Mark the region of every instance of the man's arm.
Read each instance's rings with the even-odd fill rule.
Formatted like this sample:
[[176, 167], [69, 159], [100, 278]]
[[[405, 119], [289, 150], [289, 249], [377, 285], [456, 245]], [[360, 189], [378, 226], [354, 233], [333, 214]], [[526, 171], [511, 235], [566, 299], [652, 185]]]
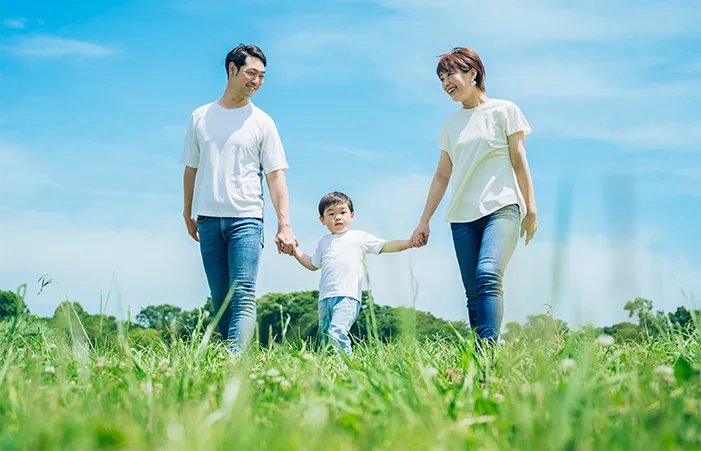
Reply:
[[293, 255], [294, 250], [298, 243], [291, 228], [289, 209], [289, 198], [284, 171], [281, 169], [272, 171], [266, 174], [266, 179], [270, 192], [272, 202], [277, 214], [278, 222], [278, 231], [275, 239], [279, 252]]
[[411, 238], [406, 240], [395, 240], [387, 241], [380, 252], [380, 254], [385, 253], [389, 253], [400, 252], [414, 247]]
[[195, 241], [199, 242], [197, 223], [196, 219], [192, 219], [192, 206], [195, 180], [197, 172], [197, 168], [186, 166], [185, 167], [183, 178], [184, 196], [184, 200], [183, 217], [185, 221], [188, 233]]

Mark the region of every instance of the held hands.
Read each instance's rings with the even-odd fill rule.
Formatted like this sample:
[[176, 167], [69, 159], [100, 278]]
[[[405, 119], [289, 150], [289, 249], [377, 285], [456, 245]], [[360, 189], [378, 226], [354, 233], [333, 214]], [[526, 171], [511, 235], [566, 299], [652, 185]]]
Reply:
[[428, 242], [429, 237], [430, 233], [430, 228], [428, 222], [421, 221], [414, 231], [411, 238], [412, 245], [417, 248], [425, 246]]
[[299, 244], [292, 230], [290, 225], [279, 225], [275, 240], [279, 255], [283, 253], [289, 255], [294, 255], [295, 250]]

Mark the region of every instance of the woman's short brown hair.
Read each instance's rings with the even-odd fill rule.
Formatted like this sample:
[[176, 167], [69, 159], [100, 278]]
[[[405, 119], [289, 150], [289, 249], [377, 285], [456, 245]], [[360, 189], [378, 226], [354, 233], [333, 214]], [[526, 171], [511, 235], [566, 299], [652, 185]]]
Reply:
[[449, 74], [455, 73], [459, 70], [465, 73], [473, 69], [478, 73], [475, 79], [476, 85], [483, 93], [486, 89], [485, 81], [486, 75], [484, 67], [480, 58], [474, 50], [463, 47], [455, 47], [448, 53], [441, 55], [437, 67], [436, 72], [439, 77], [444, 73]]

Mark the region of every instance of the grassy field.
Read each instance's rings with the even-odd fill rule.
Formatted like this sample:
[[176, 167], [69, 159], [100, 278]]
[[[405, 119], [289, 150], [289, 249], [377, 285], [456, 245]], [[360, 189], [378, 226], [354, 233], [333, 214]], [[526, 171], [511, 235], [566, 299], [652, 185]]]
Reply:
[[79, 336], [70, 341], [63, 333], [24, 321], [0, 324], [2, 363], [0, 367], [0, 449], [155, 449], [182, 450], [215, 449], [335, 450], [564, 449], [701, 449], [701, 336], [673, 334], [649, 343], [620, 343], [575, 332], [564, 338], [544, 331], [542, 338], [500, 345], [492, 355], [477, 357], [470, 339], [419, 343], [409, 338], [390, 344], [367, 342], [358, 344], [352, 360], [288, 344], [253, 350], [237, 361], [230, 360], [219, 343], [210, 343], [205, 335], [189, 342], [134, 349], [131, 344], [86, 346]]

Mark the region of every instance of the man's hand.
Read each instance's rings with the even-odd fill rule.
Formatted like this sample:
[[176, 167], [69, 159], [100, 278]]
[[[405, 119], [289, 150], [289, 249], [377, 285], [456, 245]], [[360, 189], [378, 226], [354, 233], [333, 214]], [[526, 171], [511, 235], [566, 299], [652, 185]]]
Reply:
[[197, 223], [196, 219], [189, 217], [191, 215], [184, 215], [184, 218], [186, 225], [188, 233], [196, 242], [199, 242], [198, 229]]
[[522, 222], [521, 225], [520, 237], [523, 238], [526, 234], [525, 245], [527, 246], [535, 234], [537, 230], [537, 224], [536, 213], [529, 211]]
[[412, 235], [411, 240], [413, 247], [423, 247], [428, 243], [428, 239], [430, 234], [430, 228], [428, 223], [422, 221], [416, 228]]
[[292, 230], [290, 225], [279, 225], [275, 240], [278, 249], [278, 253], [284, 253], [288, 255], [294, 255], [295, 249], [299, 244]]

